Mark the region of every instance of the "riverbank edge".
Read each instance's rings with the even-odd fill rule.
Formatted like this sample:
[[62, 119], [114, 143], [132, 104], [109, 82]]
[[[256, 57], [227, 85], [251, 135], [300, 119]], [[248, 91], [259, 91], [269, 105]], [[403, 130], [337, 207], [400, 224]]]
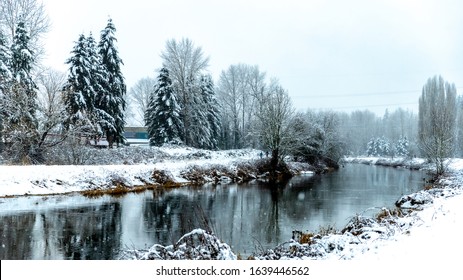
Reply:
[[[268, 159], [244, 159], [236, 158], [225, 161], [206, 159], [191, 162], [179, 160], [165, 161], [157, 164], [145, 165], [116, 165], [74, 166], [0, 166], [3, 178], [0, 177], [0, 198], [11, 198], [23, 196], [38, 196], [80, 194], [87, 196], [116, 195], [161, 188], [176, 188], [186, 186], [199, 186], [210, 183], [217, 184], [242, 183], [249, 182], [253, 180], [269, 180]], [[306, 163], [294, 162], [288, 162], [284, 167], [284, 171], [278, 173], [284, 179], [303, 174], [313, 174], [316, 168]]]
[[400, 168], [407, 168], [413, 170], [432, 170], [431, 164], [425, 159], [421, 158], [399, 157], [345, 157], [340, 160], [342, 164], [352, 163], [361, 164], [383, 166], [387, 167]]
[[[179, 171], [179, 177], [175, 177], [167, 170], [157, 169], [153, 169], [150, 180], [143, 180], [145, 185], [137, 186], [126, 185], [123, 180], [119, 181], [111, 181], [113, 187], [80, 191], [79, 193], [85, 196], [99, 196], [107, 194], [112, 195], [121, 195], [134, 192], [141, 192], [151, 189], [164, 189], [179, 188], [187, 186], [202, 186], [208, 184], [213, 184], [217, 185], [235, 183], [240, 184], [258, 180], [266, 181], [270, 180], [269, 173], [270, 160], [259, 159], [255, 160], [241, 161], [232, 167], [222, 164], [213, 164], [208, 166], [196, 165], [191, 165], [186, 168]], [[308, 164], [297, 162], [284, 163], [284, 169], [276, 171], [280, 176], [279, 180], [286, 180], [292, 177], [304, 174], [313, 174], [315, 168]]]

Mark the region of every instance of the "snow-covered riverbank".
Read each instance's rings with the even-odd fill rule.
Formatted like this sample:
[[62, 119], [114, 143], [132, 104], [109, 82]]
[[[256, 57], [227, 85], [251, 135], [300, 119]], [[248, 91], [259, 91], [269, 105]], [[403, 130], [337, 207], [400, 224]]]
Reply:
[[[260, 151], [250, 149], [222, 151], [214, 152], [174, 146], [161, 148], [145, 148], [149, 149], [158, 149], [151, 158], [144, 159], [141, 163], [133, 164], [124, 164], [115, 159], [100, 159], [105, 162], [114, 162], [114, 164], [94, 165], [58, 165], [54, 166], [46, 165], [14, 166], [0, 165], [0, 196], [59, 194], [92, 190], [109, 189], [121, 184], [127, 187], [141, 186], [158, 183], [153, 176], [153, 171], [157, 170], [169, 176], [172, 181], [181, 184], [190, 181], [183, 176], [191, 169], [195, 167], [206, 168], [212, 166], [221, 166], [229, 170], [234, 171], [240, 163], [260, 159]], [[120, 149], [125, 153], [137, 152], [138, 150], [128, 147]], [[100, 153], [104, 156], [111, 156], [104, 153]]]
[[428, 164], [426, 160], [421, 158], [415, 158], [397, 157], [393, 158], [377, 157], [346, 157], [341, 160], [345, 163], [356, 163], [372, 165], [377, 165], [393, 167], [404, 167], [412, 169], [416, 169], [431, 168], [430, 164]]
[[[0, 165], [0, 197], [24, 195], [37, 195], [60, 194], [75, 192], [96, 191], [108, 191], [122, 186], [127, 190], [135, 189], [139, 186], [156, 185], [165, 185], [200, 184], [210, 182], [237, 182], [250, 180], [262, 176], [257, 169], [266, 159], [261, 151], [252, 149], [217, 151], [198, 150], [193, 148], [176, 146], [168, 146], [160, 148], [149, 147], [141, 148], [126, 147], [115, 150], [95, 150], [89, 165], [41, 165], [19, 166]], [[309, 172], [310, 165], [301, 163], [290, 163], [289, 166], [294, 173]]]

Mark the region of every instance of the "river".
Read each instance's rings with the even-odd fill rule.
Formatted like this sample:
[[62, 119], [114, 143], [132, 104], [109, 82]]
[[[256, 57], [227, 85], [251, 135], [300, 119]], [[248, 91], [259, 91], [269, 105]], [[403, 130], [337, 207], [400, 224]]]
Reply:
[[234, 251], [245, 256], [262, 249], [272, 248], [290, 239], [293, 230], [314, 231], [331, 226], [340, 229], [356, 214], [373, 215], [382, 207], [393, 208], [396, 200], [402, 195], [415, 192], [423, 188], [425, 173], [405, 169], [355, 164], [349, 164], [338, 171], [323, 175], [299, 176], [282, 185], [272, 185], [262, 182], [213, 186], [191, 187], [128, 194], [119, 197], [107, 196], [88, 198], [78, 195], [6, 198], [0, 200], [0, 259], [116, 259], [122, 250], [147, 248], [156, 243], [165, 245], [172, 244], [184, 234], [196, 228], [210, 229], [224, 242], [228, 243]]

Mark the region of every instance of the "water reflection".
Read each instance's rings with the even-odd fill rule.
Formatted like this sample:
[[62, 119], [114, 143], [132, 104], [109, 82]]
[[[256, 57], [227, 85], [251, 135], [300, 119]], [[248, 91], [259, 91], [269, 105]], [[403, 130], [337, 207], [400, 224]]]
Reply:
[[118, 198], [107, 196], [95, 199], [85, 198], [79, 195], [52, 197], [28, 197], [0, 200], [0, 259], [114, 259], [122, 249], [147, 248], [155, 243], [172, 244], [185, 233], [199, 227], [212, 230], [225, 242], [231, 245], [234, 250], [245, 255], [264, 248], [270, 248], [289, 239], [293, 229], [317, 231], [320, 226], [333, 225], [338, 228], [344, 226], [350, 217], [372, 207], [392, 207], [394, 202], [400, 195], [413, 192], [421, 188], [423, 173], [406, 170], [358, 165], [349, 165], [339, 171], [328, 175], [294, 178], [286, 184], [269, 186], [268, 184], [255, 182], [249, 184], [151, 191], [140, 194], [131, 194]]

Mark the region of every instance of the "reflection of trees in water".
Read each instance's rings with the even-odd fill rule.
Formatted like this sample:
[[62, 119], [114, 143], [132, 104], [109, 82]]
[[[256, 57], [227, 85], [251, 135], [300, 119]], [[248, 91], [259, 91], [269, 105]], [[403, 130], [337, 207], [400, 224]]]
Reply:
[[268, 208], [268, 211], [266, 225], [266, 241], [270, 243], [275, 241], [279, 239], [280, 233], [280, 216], [279, 210], [280, 198], [283, 192], [284, 185], [275, 185], [270, 187], [270, 204]]
[[121, 248], [120, 239], [121, 241], [121, 208], [119, 203], [111, 203], [109, 204], [103, 204], [97, 207], [92, 207], [76, 209], [70, 209], [63, 211], [58, 211], [50, 218], [65, 221], [62, 230], [62, 235], [58, 238], [58, 242], [63, 251], [66, 259], [112, 259]]
[[35, 220], [35, 213], [27, 213], [20, 216], [1, 216], [0, 219], [0, 259], [9, 259], [13, 260], [20, 259], [29, 259], [31, 256], [31, 246], [32, 231]]
[[327, 198], [328, 193], [324, 190], [320, 176], [314, 175], [315, 176], [298, 177], [289, 181], [285, 189], [281, 199], [281, 206], [284, 210], [285, 218], [295, 222], [303, 220], [304, 218], [308, 219], [314, 212], [318, 212], [325, 208], [325, 204], [329, 201]]
[[203, 191], [197, 193], [193, 190], [185, 188], [184, 190], [175, 192], [173, 191], [163, 191], [161, 195], [156, 195], [154, 199], [150, 198], [145, 198], [143, 205], [143, 212], [146, 231], [153, 232], [154, 242], [166, 245], [174, 243], [182, 236], [194, 229], [199, 228], [207, 229], [212, 226], [210, 223], [210, 218], [206, 211], [214, 206], [214, 197], [210, 195], [203, 196]]
[[120, 248], [120, 212], [121, 214], [119, 203], [112, 203], [93, 207], [32, 213], [0, 217], [0, 234], [1, 238], [0, 259], [58, 259], [62, 258], [71, 259], [113, 259]]

